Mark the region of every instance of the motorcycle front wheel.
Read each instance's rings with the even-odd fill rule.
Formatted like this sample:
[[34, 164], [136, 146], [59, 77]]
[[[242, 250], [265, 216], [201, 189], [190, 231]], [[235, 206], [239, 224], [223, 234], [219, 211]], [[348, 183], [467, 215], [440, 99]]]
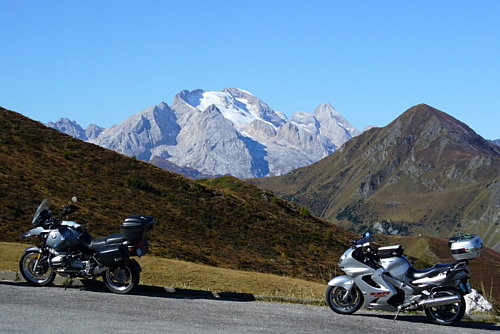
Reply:
[[351, 314], [357, 311], [362, 305], [364, 300], [361, 292], [357, 286], [354, 286], [351, 291], [339, 286], [329, 286], [326, 291], [325, 296], [326, 301], [329, 307], [335, 312], [341, 314]]
[[139, 284], [140, 276], [139, 272], [133, 267], [128, 265], [125, 265], [117, 267], [109, 268], [103, 273], [103, 280], [107, 288], [114, 293], [123, 294], [129, 293], [131, 290]]
[[438, 291], [432, 294], [431, 298], [447, 297], [459, 295], [460, 297], [460, 301], [456, 303], [434, 307], [426, 308], [425, 309], [426, 316], [429, 318], [432, 323], [443, 325], [451, 325], [456, 323], [461, 320], [465, 312], [466, 306], [465, 301], [463, 297], [458, 291], [451, 289], [444, 290]]
[[33, 251], [29, 251], [24, 253], [20, 259], [19, 263], [20, 271], [25, 280], [29, 283], [35, 286], [43, 286], [50, 285], [54, 281], [56, 274], [50, 265], [48, 261], [48, 257], [41, 253]]

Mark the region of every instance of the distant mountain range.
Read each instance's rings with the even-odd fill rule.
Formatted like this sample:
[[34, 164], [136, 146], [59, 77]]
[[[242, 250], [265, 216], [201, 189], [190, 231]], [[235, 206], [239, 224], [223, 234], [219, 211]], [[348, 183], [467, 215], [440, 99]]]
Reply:
[[500, 148], [479, 136], [465, 124], [445, 113], [423, 104], [411, 108], [384, 128], [373, 128], [352, 139], [333, 154], [314, 164], [298, 169], [279, 177], [253, 179], [252, 182], [264, 188], [272, 190], [286, 198], [308, 207], [314, 214], [358, 232], [369, 230], [384, 233], [403, 235], [415, 235], [420, 233], [432, 236], [447, 236], [457, 231], [478, 233], [489, 247], [500, 251]]
[[157, 165], [193, 178], [222, 175], [230, 175], [241, 178], [281, 175], [293, 169], [313, 163], [330, 154], [360, 132], [329, 104], [319, 105], [313, 113], [295, 112], [289, 120], [284, 113], [275, 111], [259, 98], [246, 91], [235, 88], [228, 88], [221, 91], [183, 91], [176, 95], [171, 106], [164, 103], [145, 109], [118, 124], [106, 129], [93, 124], [84, 129], [74, 121], [64, 118], [54, 123], [50, 122], [46, 125], [69, 135]]
[[56, 214], [73, 195], [78, 197], [80, 210], [70, 218], [82, 223], [96, 238], [119, 232], [120, 224], [128, 215], [140, 213], [154, 216], [158, 221], [151, 232], [151, 252], [155, 255], [230, 268], [279, 274], [324, 282], [326, 273], [337, 269], [338, 257], [356, 236], [343, 228], [312, 216], [293, 203], [289, 203], [253, 185], [229, 176], [201, 181], [188, 179], [180, 175], [163, 170], [152, 165], [70, 137], [14, 112], [0, 108], [0, 122], [2, 126], [0, 139], [0, 241], [19, 241], [20, 234], [32, 228], [30, 222], [35, 209], [43, 198], [51, 198]]
[[491, 143], [497, 146], [500, 146], [500, 139], [497, 139], [493, 140], [489, 140]]

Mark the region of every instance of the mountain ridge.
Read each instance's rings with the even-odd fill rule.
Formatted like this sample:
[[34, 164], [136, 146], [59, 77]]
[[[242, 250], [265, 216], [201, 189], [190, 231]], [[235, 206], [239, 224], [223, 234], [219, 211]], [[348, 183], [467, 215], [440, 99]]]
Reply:
[[424, 104], [420, 104], [409, 109], [385, 127], [371, 129], [352, 139], [331, 155], [312, 165], [297, 169], [283, 176], [251, 180], [254, 184], [275, 191], [285, 198], [308, 207], [317, 215], [331, 221], [337, 221], [342, 225], [358, 232], [369, 229], [386, 233], [439, 235], [445, 237], [458, 230], [479, 233], [488, 245], [498, 250], [500, 243], [500, 238], [495, 226], [499, 224], [500, 192], [500, 149], [479, 136], [465, 124], [443, 112]]
[[[163, 102], [155, 106], [144, 109], [119, 123], [101, 131], [97, 136], [89, 137], [88, 141], [129, 156], [134, 156], [142, 160], [149, 161], [157, 157], [178, 166], [177, 170], [195, 170], [201, 175], [230, 175], [242, 178], [283, 174], [294, 168], [310, 164], [330, 154], [353, 136], [360, 132], [329, 104], [323, 104], [317, 107], [313, 113], [297, 112], [289, 120], [285, 114], [275, 111], [261, 99], [246, 91], [236, 88], [227, 88], [220, 91], [206, 91], [199, 89], [191, 91], [183, 90], [174, 97], [172, 107]], [[75, 121], [71, 124], [61, 121], [48, 125], [81, 139], [86, 138], [80, 134], [83, 130]], [[240, 164], [235, 164], [234, 159], [239, 155]], [[217, 110], [222, 117], [211, 115]], [[203, 128], [206, 124], [211, 124], [210, 128]]]

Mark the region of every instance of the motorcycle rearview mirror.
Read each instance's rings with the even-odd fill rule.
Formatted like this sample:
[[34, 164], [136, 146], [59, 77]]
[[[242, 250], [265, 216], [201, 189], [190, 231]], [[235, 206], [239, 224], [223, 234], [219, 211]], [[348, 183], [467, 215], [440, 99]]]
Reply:
[[75, 196], [74, 195], [71, 199], [72, 202], [75, 203], [77, 202], [77, 197]]
[[365, 235], [365, 237], [368, 237], [366, 238], [370, 237], [370, 232], [366, 232]]

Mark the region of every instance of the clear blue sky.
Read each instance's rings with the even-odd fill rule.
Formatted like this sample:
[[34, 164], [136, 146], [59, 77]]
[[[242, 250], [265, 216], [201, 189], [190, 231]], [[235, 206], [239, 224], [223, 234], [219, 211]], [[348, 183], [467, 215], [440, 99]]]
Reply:
[[149, 106], [164, 101], [170, 105], [175, 94], [184, 89], [217, 90], [234, 86], [250, 91], [277, 110], [288, 113], [301, 110], [310, 112], [320, 103], [330, 102], [359, 129], [369, 124], [384, 126], [412, 105], [426, 103], [444, 111], [466, 123], [488, 140], [500, 137], [500, 1], [421, 0], [417, 1], [390, 0], [300, 1], [159, 1], [12, 1], [0, 0], [0, 105], [44, 122], [66, 116], [85, 126], [93, 122], [106, 128]]

